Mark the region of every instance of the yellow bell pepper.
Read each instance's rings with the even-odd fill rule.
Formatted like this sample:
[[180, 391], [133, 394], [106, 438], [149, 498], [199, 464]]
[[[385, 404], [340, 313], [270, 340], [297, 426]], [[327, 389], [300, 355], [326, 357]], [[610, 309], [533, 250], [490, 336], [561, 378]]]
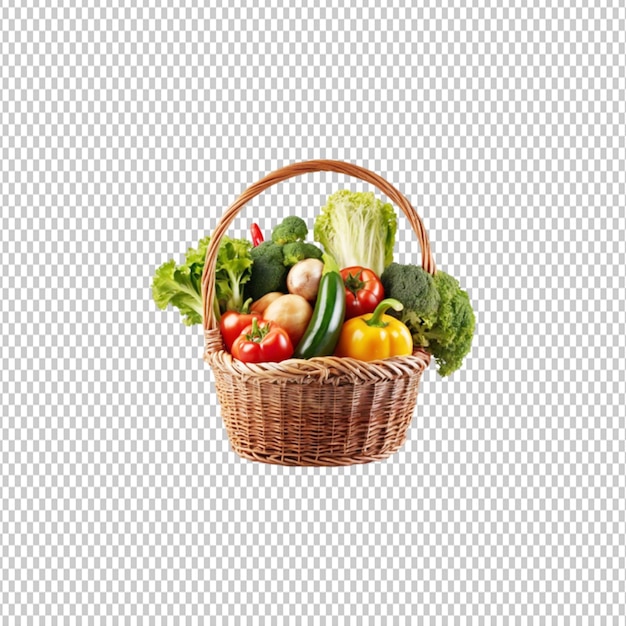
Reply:
[[350, 357], [364, 361], [370, 361], [395, 356], [403, 356], [412, 354], [413, 348], [413, 343], [410, 331], [401, 321], [384, 313], [389, 307], [397, 311], [402, 310], [403, 306], [398, 300], [390, 298], [381, 301], [373, 312], [347, 320], [343, 325], [335, 352], [335, 356]]

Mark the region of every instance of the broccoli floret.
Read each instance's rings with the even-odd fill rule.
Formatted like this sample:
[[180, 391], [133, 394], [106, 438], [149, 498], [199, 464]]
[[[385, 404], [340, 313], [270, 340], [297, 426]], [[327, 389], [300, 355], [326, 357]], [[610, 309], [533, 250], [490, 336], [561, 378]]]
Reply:
[[258, 299], [267, 293], [275, 291], [287, 292], [286, 279], [290, 267], [300, 260], [311, 257], [321, 259], [323, 253], [317, 246], [303, 241], [307, 235], [308, 229], [303, 219], [296, 216], [288, 216], [272, 231], [272, 239], [252, 248], [250, 253], [253, 261], [250, 279], [246, 285], [244, 294], [246, 298]]
[[[400, 301], [404, 307], [399, 313], [389, 309], [387, 313], [401, 319], [413, 333], [413, 329], [420, 329], [424, 326], [431, 327], [435, 322], [440, 302], [440, 297], [438, 291], [434, 285], [433, 277], [421, 267], [414, 265], [403, 265], [393, 262], [385, 269], [380, 278], [383, 285], [386, 297], [394, 298]], [[418, 337], [418, 342], [414, 336], [414, 342], [420, 346], [428, 345], [422, 342], [423, 337]]]
[[245, 284], [244, 299], [252, 298], [254, 302], [267, 293], [274, 291], [286, 292], [286, 278], [288, 270], [283, 261], [283, 247], [271, 241], [266, 241], [249, 250], [253, 261], [250, 280]]
[[439, 293], [441, 299], [436, 322], [433, 327], [423, 332], [429, 343], [429, 349], [435, 358], [439, 367], [438, 371], [441, 376], [447, 376], [460, 367], [464, 358], [470, 350], [475, 326], [475, 316], [467, 293], [461, 289], [459, 283], [456, 279], [442, 271], [437, 271], [434, 277], [434, 283]]
[[298, 262], [304, 259], [311, 258], [322, 259], [322, 250], [313, 244], [299, 241], [285, 244], [283, 247], [284, 266], [290, 267], [294, 265]]
[[438, 371], [441, 376], [447, 376], [461, 366], [463, 359], [470, 350], [475, 324], [475, 318], [467, 293], [461, 290], [458, 281], [448, 274], [439, 270], [433, 278], [419, 266], [392, 263], [381, 275], [386, 297], [397, 298], [405, 307], [400, 313], [389, 311], [388, 313], [399, 317], [407, 326], [412, 333], [414, 344], [423, 347], [434, 356], [439, 367]]
[[288, 216], [278, 225], [274, 229], [272, 233], [272, 241], [277, 244], [282, 245], [292, 242], [300, 241], [304, 241], [308, 233], [308, 228], [304, 220], [297, 216]]

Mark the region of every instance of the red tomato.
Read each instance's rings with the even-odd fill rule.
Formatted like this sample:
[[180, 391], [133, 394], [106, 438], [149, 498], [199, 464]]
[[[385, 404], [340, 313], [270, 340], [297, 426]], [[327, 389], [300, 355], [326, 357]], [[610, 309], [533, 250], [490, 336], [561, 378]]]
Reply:
[[346, 320], [354, 317], [373, 312], [378, 304], [384, 299], [384, 288], [379, 278], [372, 270], [358, 266], [351, 266], [341, 270], [341, 275], [344, 281], [346, 300], [346, 309], [345, 318]]
[[232, 351], [232, 345], [235, 340], [241, 333], [244, 329], [252, 324], [254, 318], [261, 319], [260, 315], [251, 313], [246, 314], [235, 311], [226, 311], [222, 316], [220, 322], [220, 330], [225, 346], [228, 351]]
[[286, 331], [271, 321], [259, 320], [255, 318], [250, 326], [245, 328], [232, 344], [232, 355], [239, 360], [250, 363], [277, 362], [290, 358], [294, 351], [293, 345]]

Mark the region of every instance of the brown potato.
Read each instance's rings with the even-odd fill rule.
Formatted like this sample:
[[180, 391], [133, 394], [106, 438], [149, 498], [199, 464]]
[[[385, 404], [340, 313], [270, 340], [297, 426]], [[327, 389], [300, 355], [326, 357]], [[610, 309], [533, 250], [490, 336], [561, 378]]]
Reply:
[[286, 295], [281, 292], [269, 292], [256, 301], [252, 303], [250, 307], [250, 311], [262, 315], [267, 307], [274, 301], [281, 296]]
[[313, 313], [313, 309], [307, 300], [302, 296], [295, 294], [286, 294], [277, 298], [264, 310], [263, 319], [273, 321], [285, 330], [289, 336], [292, 342], [294, 347], [298, 344], [306, 329]]

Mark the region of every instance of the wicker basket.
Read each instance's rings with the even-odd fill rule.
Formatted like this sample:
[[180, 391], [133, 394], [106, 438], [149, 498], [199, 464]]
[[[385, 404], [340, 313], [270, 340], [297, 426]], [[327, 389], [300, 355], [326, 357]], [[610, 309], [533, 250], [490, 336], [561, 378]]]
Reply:
[[421, 374], [430, 362], [430, 356], [419, 348], [411, 356], [397, 357], [365, 363], [351, 358], [321, 357], [307, 360], [291, 359], [278, 363], [249, 364], [236, 360], [225, 350], [213, 308], [215, 266], [220, 240], [242, 207], [267, 188], [289, 178], [312, 172], [329, 171], [350, 175], [374, 185], [402, 209], [414, 230], [421, 248], [423, 268], [434, 275], [435, 269], [429, 242], [421, 220], [406, 198], [380, 176], [356, 165], [332, 160], [314, 160], [290, 165], [273, 172], [251, 186], [226, 210], [212, 235], [206, 258], [202, 284], [204, 308], [205, 350], [204, 359], [212, 368], [225, 427], [233, 450], [243, 458], [274, 464], [302, 466], [335, 466], [365, 463], [386, 458], [402, 446], [415, 409]]

